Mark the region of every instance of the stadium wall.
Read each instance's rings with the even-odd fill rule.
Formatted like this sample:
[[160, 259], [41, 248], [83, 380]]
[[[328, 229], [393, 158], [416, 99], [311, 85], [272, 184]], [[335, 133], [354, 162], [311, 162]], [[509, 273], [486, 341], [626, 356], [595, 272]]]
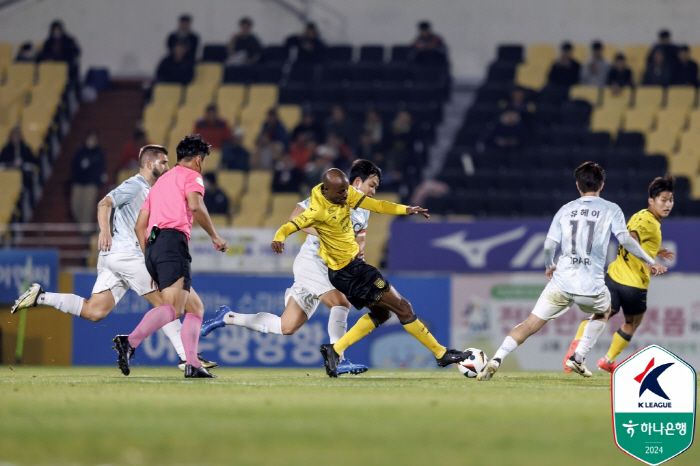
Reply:
[[[323, 35], [330, 42], [348, 42], [355, 45], [377, 43], [389, 45], [408, 42], [415, 36], [415, 21], [426, 18], [432, 21], [437, 32], [444, 36], [449, 47], [456, 77], [482, 79], [485, 65], [494, 58], [496, 44], [508, 42], [559, 42], [566, 39], [587, 44], [594, 37], [613, 44], [652, 43], [661, 27], [670, 28], [676, 41], [700, 44], [700, 31], [695, 27], [699, 14], [695, 0], [590, 0], [584, 1], [556, 0], [438, 0], [429, 2], [414, 0], [310, 1], [310, 15], [319, 25]], [[203, 42], [225, 42], [236, 29], [239, 17], [250, 16], [255, 20], [255, 30], [265, 44], [280, 43], [287, 35], [300, 29], [300, 21], [275, 2], [263, 0], [123, 0], [117, 1], [55, 0], [49, 1], [28, 0], [0, 10], [0, 41], [17, 43], [26, 40], [39, 41], [45, 38], [49, 23], [56, 18], [62, 18], [70, 32], [77, 37], [83, 48], [83, 66], [106, 66], [116, 75], [151, 75], [164, 52], [165, 37], [173, 28], [180, 13], [189, 12], [194, 15], [194, 28], [201, 36]], [[288, 1], [301, 7], [302, 1]]]

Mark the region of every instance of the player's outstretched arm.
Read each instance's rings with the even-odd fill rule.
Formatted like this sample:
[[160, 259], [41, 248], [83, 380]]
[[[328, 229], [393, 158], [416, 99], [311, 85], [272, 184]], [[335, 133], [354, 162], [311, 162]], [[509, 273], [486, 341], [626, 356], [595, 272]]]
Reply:
[[98, 239], [98, 247], [100, 251], [107, 252], [111, 249], [112, 241], [112, 237], [110, 229], [110, 216], [114, 205], [112, 200], [108, 195], [97, 204], [97, 218], [100, 231]]
[[290, 235], [296, 232], [313, 226], [317, 220], [318, 210], [306, 209], [299, 215], [280, 227], [276, 233], [271, 244], [271, 247], [275, 253], [279, 254], [283, 252], [285, 239]]
[[620, 244], [630, 253], [647, 264], [650, 268], [651, 273], [655, 275], [661, 275], [667, 271], [667, 267], [657, 263], [644, 251], [639, 243], [638, 243], [626, 230], [616, 235], [616, 236]]
[[557, 247], [560, 243], [549, 237], [545, 241], [544, 246], [544, 250], [545, 264], [546, 268], [545, 275], [548, 280], [552, 279], [554, 271], [556, 270], [556, 265], [554, 261], [555, 256]]
[[226, 241], [217, 234], [214, 227], [203, 200], [203, 196], [198, 192], [194, 191], [187, 194], [188, 207], [193, 214], [194, 219], [209, 235], [216, 249], [222, 252], [226, 252], [228, 248]]
[[[303, 206], [297, 205], [295, 209], [290, 216], [290, 221], [293, 220], [306, 210], [302, 207]], [[313, 227], [306, 227], [308, 228], [304, 228], [300, 231], [303, 231], [314, 236], [318, 236], [318, 234], [315, 228]]]
[[148, 226], [148, 221], [151, 213], [147, 210], [140, 210], [135, 226], [134, 230], [140, 246], [141, 250], [145, 253], [146, 237]]
[[419, 213], [423, 214], [426, 218], [430, 218], [428, 210], [418, 206], [408, 206], [399, 204], [395, 204], [391, 202], [378, 200], [364, 196], [356, 202], [353, 202], [349, 197], [348, 202], [352, 208], [356, 209], [359, 207], [378, 213], [393, 215], [414, 215]]

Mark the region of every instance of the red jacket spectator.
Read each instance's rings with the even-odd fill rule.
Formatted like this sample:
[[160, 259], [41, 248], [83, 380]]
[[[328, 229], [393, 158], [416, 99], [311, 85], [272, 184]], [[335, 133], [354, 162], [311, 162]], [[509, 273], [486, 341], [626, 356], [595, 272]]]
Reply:
[[206, 110], [205, 117], [197, 121], [194, 132], [200, 134], [204, 140], [211, 144], [212, 148], [219, 149], [222, 147], [223, 143], [231, 138], [231, 130], [226, 120], [218, 117], [217, 107], [212, 104], [207, 107]]
[[142, 130], [136, 129], [133, 138], [127, 141], [122, 148], [117, 169], [119, 170], [134, 169], [138, 169], [140, 148], [148, 144], [145, 133]]

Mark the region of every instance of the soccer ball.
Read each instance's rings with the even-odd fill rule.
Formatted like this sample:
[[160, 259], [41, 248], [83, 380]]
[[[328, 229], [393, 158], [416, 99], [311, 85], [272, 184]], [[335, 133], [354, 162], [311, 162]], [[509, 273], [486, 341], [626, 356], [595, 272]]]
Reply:
[[457, 366], [458, 370], [466, 377], [471, 378], [475, 378], [480, 371], [484, 368], [488, 361], [488, 358], [482, 350], [475, 348], [469, 348], [464, 351], [471, 351], [472, 353], [467, 359], [458, 363]]

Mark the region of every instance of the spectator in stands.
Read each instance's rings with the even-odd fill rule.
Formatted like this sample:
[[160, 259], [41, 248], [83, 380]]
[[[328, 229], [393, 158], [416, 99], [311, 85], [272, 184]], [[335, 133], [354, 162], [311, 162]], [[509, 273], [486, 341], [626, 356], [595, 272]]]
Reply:
[[569, 87], [578, 83], [581, 72], [581, 65], [573, 58], [572, 51], [572, 46], [570, 42], [563, 42], [560, 48], [560, 56], [558, 60], [554, 62], [550, 70], [548, 78], [548, 84], [561, 87]]
[[7, 143], [0, 152], [0, 170], [5, 169], [18, 169], [22, 171], [24, 192], [29, 196], [30, 203], [33, 205], [34, 201], [34, 182], [36, 170], [38, 166], [38, 161], [31, 149], [23, 140], [20, 127], [16, 126], [10, 133], [9, 138]]
[[257, 36], [251, 33], [253, 22], [249, 17], [244, 17], [239, 22], [240, 29], [238, 33], [234, 34], [228, 45], [228, 57], [226, 61], [226, 66], [249, 66], [253, 65], [259, 61], [261, 57], [262, 47], [261, 43]]
[[625, 54], [617, 53], [614, 59], [613, 65], [608, 73], [607, 82], [606, 80], [607, 85], [611, 86], [614, 95], [619, 93], [621, 89], [627, 86], [633, 86], [632, 74], [631, 69], [627, 66]]
[[209, 214], [228, 215], [229, 213], [229, 200], [226, 194], [218, 187], [217, 183], [216, 174], [212, 172], [210, 172], [203, 175], [203, 177], [205, 192], [203, 199], [209, 213]]
[[643, 77], [642, 84], [647, 85], [655, 85], [666, 86], [672, 83], [672, 69], [665, 57], [663, 50], [659, 48], [653, 53], [652, 62], [647, 68]]
[[134, 132], [133, 137], [126, 142], [122, 148], [117, 169], [120, 170], [138, 170], [139, 166], [139, 155], [141, 147], [142, 147], [148, 144], [145, 132], [137, 127]]
[[204, 140], [208, 142], [213, 149], [220, 149], [225, 141], [231, 138], [231, 130], [226, 120], [219, 117], [217, 108], [215, 104], [211, 104], [206, 107], [204, 118], [198, 120], [195, 125], [194, 132], [200, 134]]
[[96, 213], [95, 209], [99, 188], [105, 184], [107, 177], [105, 172], [106, 162], [105, 154], [99, 143], [98, 134], [95, 130], [90, 130], [87, 134], [83, 145], [76, 151], [72, 163], [72, 179], [71, 208], [74, 219], [81, 224], [96, 223]]
[[503, 149], [510, 149], [520, 147], [524, 141], [526, 134], [526, 128], [519, 113], [513, 110], [507, 109], [499, 116], [492, 130], [488, 141], [496, 147]]
[[533, 116], [536, 110], [536, 105], [530, 97], [525, 89], [516, 85], [511, 90], [509, 99], [500, 100], [499, 106], [502, 110], [509, 109], [513, 110], [519, 113], [523, 121], [526, 125], [530, 124]]
[[325, 140], [325, 134], [324, 129], [320, 123], [316, 119], [312, 112], [308, 110], [304, 110], [301, 122], [293, 130], [291, 137], [292, 140], [296, 140], [300, 133], [307, 133], [308, 139], [314, 141], [318, 144]]
[[651, 66], [654, 61], [654, 56], [655, 52], [660, 51], [664, 54], [665, 61], [671, 68], [675, 67], [678, 57], [678, 47], [671, 41], [671, 32], [665, 29], [658, 32], [658, 41], [651, 49], [647, 58], [647, 66]]
[[[383, 122], [378, 112], [374, 109], [368, 109], [365, 115], [365, 121], [363, 127], [363, 134], [369, 134], [373, 145], [375, 146], [382, 147], [384, 143], [384, 131]], [[358, 157], [361, 158], [372, 160], [367, 157]]]
[[333, 133], [341, 137], [345, 141], [352, 144], [356, 141], [357, 131], [355, 124], [346, 114], [344, 108], [340, 105], [333, 105], [330, 116], [326, 122], [325, 126], [326, 134]]
[[299, 169], [303, 170], [316, 152], [317, 144], [315, 140], [310, 137], [311, 133], [307, 132], [299, 132], [296, 138], [290, 143], [289, 154], [292, 161]]
[[59, 20], [55, 20], [50, 24], [49, 36], [44, 42], [41, 52], [38, 56], [38, 61], [60, 61], [68, 63], [69, 74], [69, 78], [73, 85], [77, 98], [80, 99], [79, 59], [81, 51], [75, 39], [66, 33], [63, 23]]
[[194, 63], [186, 57], [187, 49], [183, 43], [177, 42], [173, 46], [173, 51], [161, 61], [157, 69], [156, 78], [158, 82], [178, 83], [184, 85], [190, 84], [194, 76]]
[[360, 136], [358, 145], [355, 147], [354, 154], [357, 158], [369, 160], [377, 163], [375, 159], [375, 155], [378, 151], [378, 145], [374, 143], [374, 137], [372, 133], [368, 132], [363, 132]]
[[301, 191], [301, 188], [305, 181], [305, 175], [303, 170], [298, 167], [289, 155], [285, 154], [282, 158], [275, 163], [274, 174], [272, 184], [272, 188], [273, 192], [297, 193]]
[[185, 58], [194, 64], [199, 42], [199, 36], [191, 30], [192, 18], [190, 14], [184, 14], [179, 17], [177, 29], [168, 36], [166, 44], [168, 50], [171, 55], [174, 54], [174, 48], [175, 44], [182, 44], [185, 48]]
[[435, 65], [441, 65], [447, 62], [447, 48], [442, 38], [433, 32], [430, 22], [426, 21], [422, 21], [417, 24], [418, 30], [418, 35], [411, 45], [409, 57], [413, 62], [422, 64]]
[[672, 84], [681, 85], [691, 85], [698, 87], [699, 83], [698, 78], [698, 66], [696, 62], [690, 58], [689, 46], [685, 45], [678, 46], [678, 61], [673, 73], [673, 79]]
[[[330, 144], [323, 144], [318, 146], [316, 152], [312, 158], [307, 164], [305, 168], [305, 176], [307, 186], [312, 187], [317, 185], [321, 180], [322, 175], [329, 169], [334, 167], [334, 161], [336, 158], [338, 153], [337, 148]], [[336, 137], [332, 133], [327, 135], [327, 139]]]
[[296, 62], [301, 63], [306, 63], [315, 64], [322, 63], [325, 59], [326, 45], [320, 38], [314, 22], [308, 22], [302, 32], [288, 37], [285, 44], [287, 48], [296, 50]]
[[251, 166], [254, 169], [258, 169], [269, 170], [273, 168], [273, 164], [279, 159], [287, 146], [288, 136], [286, 129], [279, 119], [277, 113], [276, 109], [273, 108], [268, 111], [266, 120], [264, 122], [256, 142], [256, 149]]
[[591, 58], [581, 70], [581, 84], [601, 87], [605, 86], [611, 66], [609, 62], [603, 57], [603, 44], [599, 41], [595, 40], [591, 45]]
[[33, 43], [28, 40], [21, 45], [15, 58], [15, 62], [36, 62], [38, 58], [38, 54], [36, 49]]
[[236, 125], [232, 130], [230, 139], [224, 142], [222, 146], [222, 151], [221, 168], [225, 170], [237, 170], [248, 171], [250, 162], [250, 153], [246, 148], [242, 146], [242, 139], [244, 135], [243, 129]]

